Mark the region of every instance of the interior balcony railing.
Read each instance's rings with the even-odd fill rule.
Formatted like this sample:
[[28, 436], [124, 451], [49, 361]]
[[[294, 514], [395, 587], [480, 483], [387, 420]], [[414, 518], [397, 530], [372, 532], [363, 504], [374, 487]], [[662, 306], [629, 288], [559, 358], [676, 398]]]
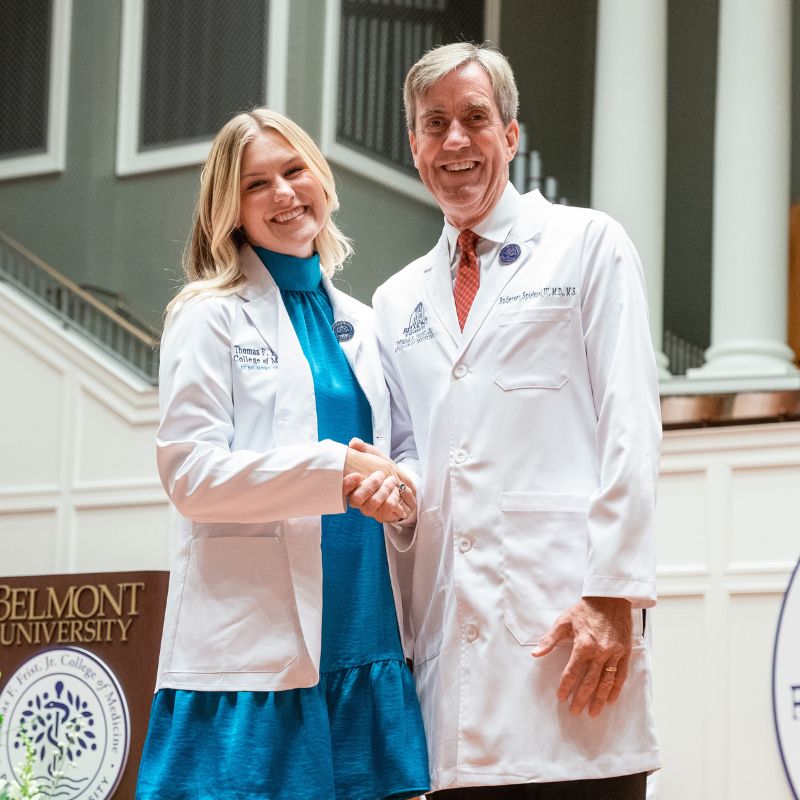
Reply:
[[4, 281], [53, 314], [67, 327], [79, 332], [112, 357], [126, 366], [148, 383], [156, 385], [158, 381], [158, 342], [151, 333], [108, 306], [92, 294], [61, 274], [50, 265], [2, 232], [0, 232], [0, 281]]
[[689, 342], [669, 330], [663, 330], [663, 351], [669, 362], [669, 370], [673, 376], [684, 376], [689, 369], [701, 367], [704, 363], [704, 349]]

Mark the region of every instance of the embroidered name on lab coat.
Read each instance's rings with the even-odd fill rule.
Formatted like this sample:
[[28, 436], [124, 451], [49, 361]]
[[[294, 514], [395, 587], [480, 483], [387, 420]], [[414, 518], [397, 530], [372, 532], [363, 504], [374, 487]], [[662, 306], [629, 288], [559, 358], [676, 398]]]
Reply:
[[239, 368], [243, 372], [263, 372], [278, 369], [278, 356], [271, 348], [262, 346], [247, 346], [233, 345], [233, 361]]
[[528, 291], [524, 291], [511, 295], [504, 295], [499, 298], [499, 304], [503, 304], [528, 301], [533, 299], [561, 297], [573, 297], [577, 295], [575, 286], [556, 286], [554, 287], [545, 287]]
[[403, 328], [402, 337], [397, 340], [395, 344], [395, 351], [396, 353], [425, 341], [435, 338], [435, 333], [428, 324], [427, 315], [421, 301], [415, 307], [410, 317], [408, 326]]

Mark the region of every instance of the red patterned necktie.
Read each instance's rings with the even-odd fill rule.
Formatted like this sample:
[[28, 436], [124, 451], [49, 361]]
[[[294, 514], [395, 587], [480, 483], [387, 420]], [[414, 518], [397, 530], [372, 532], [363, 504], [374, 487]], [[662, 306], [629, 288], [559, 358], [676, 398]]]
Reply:
[[454, 289], [454, 297], [459, 324], [462, 331], [475, 296], [478, 290], [480, 281], [479, 264], [475, 248], [476, 244], [480, 238], [477, 234], [470, 230], [464, 230], [458, 235], [457, 243], [461, 253]]

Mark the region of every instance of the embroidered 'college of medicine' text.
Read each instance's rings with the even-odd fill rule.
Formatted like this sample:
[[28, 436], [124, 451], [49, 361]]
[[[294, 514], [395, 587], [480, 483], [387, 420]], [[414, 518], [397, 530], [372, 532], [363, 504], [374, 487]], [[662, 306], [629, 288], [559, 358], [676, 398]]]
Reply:
[[242, 372], [260, 372], [274, 370], [278, 369], [278, 356], [271, 348], [262, 346], [256, 347], [233, 345], [233, 360]]
[[419, 302], [414, 309], [409, 320], [408, 326], [403, 329], [403, 336], [395, 342], [395, 354], [401, 351], [425, 341], [435, 338], [435, 333], [428, 325], [427, 317], [422, 302]]

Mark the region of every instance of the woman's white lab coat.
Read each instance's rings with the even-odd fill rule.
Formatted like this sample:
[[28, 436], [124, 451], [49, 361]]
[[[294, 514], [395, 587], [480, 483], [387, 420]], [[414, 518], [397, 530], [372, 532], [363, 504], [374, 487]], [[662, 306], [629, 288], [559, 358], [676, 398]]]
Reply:
[[[318, 442], [312, 374], [277, 287], [254, 251], [247, 245], [239, 255], [247, 281], [234, 295], [202, 295], [179, 308], [167, 325], [162, 344], [160, 380], [161, 423], [156, 443], [161, 480], [175, 508], [174, 552], [156, 688], [265, 691], [314, 686], [318, 681], [322, 609], [321, 514], [343, 513], [342, 478], [347, 446], [329, 440]], [[372, 310], [323, 281], [334, 310], [334, 320], [351, 323], [354, 336], [340, 344], [371, 406], [375, 446], [389, 451], [389, 400], [373, 333]], [[393, 587], [397, 598], [393, 547], [387, 544]]]

